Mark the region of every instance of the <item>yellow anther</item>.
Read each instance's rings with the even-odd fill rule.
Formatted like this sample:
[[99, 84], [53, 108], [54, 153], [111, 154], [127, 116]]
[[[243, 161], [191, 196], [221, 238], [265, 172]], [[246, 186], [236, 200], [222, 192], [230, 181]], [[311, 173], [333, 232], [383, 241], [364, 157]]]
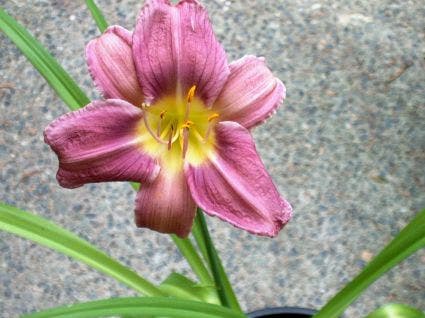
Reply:
[[191, 103], [195, 94], [196, 89], [196, 85], [193, 85], [189, 90], [187, 96], [187, 102], [190, 103]]
[[161, 112], [159, 116], [160, 116], [160, 120], [161, 118], [162, 120], [167, 112], [168, 111], [165, 110], [161, 111]]
[[210, 122], [215, 119], [219, 117], [219, 114], [217, 113], [215, 113], [211, 115], [208, 117], [208, 122]]
[[181, 127], [181, 129], [188, 128], [188, 129], [195, 123], [189, 120], [187, 120]]
[[148, 110], [149, 109], [151, 105], [147, 103], [143, 102], [141, 105], [141, 109], [144, 110]]

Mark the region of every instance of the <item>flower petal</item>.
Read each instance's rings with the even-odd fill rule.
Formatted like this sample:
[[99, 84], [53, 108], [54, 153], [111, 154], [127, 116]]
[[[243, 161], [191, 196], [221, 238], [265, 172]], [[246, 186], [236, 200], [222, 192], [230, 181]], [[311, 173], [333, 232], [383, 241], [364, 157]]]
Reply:
[[162, 233], [172, 233], [184, 238], [189, 234], [196, 212], [196, 206], [191, 196], [187, 186], [183, 171], [176, 173], [167, 173], [166, 169], [162, 169], [159, 175], [153, 183], [142, 186], [137, 195], [136, 202], [135, 220], [138, 227], [146, 227]]
[[73, 188], [81, 186], [86, 183], [110, 181], [133, 181], [138, 182], [153, 181], [159, 173], [159, 166], [148, 155], [144, 153], [139, 144], [140, 140], [136, 133], [136, 127], [142, 117], [142, 111], [125, 101], [111, 99], [104, 101], [95, 101], [82, 109], [63, 115], [50, 124], [44, 131], [45, 141], [59, 157], [59, 169], [57, 173], [57, 179], [60, 185], [67, 188]]
[[197, 166], [185, 165], [185, 173], [192, 196], [196, 203], [207, 213], [220, 218], [238, 227], [255, 234], [274, 237], [279, 231], [290, 219], [292, 212], [291, 206], [279, 194], [257, 153], [249, 131], [235, 122], [220, 122], [216, 127], [216, 137], [217, 149], [216, 154], [210, 157], [209, 161]]
[[196, 93], [208, 106], [212, 104], [220, 92], [229, 74], [225, 52], [215, 36], [205, 9], [195, 0], [182, 0], [175, 6], [166, 0], [148, 0], [141, 12], [133, 36], [133, 55], [138, 75], [147, 101], [151, 103], [158, 98], [170, 94], [179, 94], [184, 97], [193, 85], [197, 86]]
[[230, 64], [230, 74], [226, 83], [221, 93], [213, 106], [220, 114], [222, 120], [236, 121], [248, 129], [263, 122], [274, 113], [285, 97], [286, 91], [284, 84], [278, 78], [274, 77], [270, 70], [266, 66], [264, 58], [260, 58], [253, 56], [246, 56]]
[[131, 42], [132, 44], [132, 33], [129, 31], [119, 26], [111, 26], [100, 37], [89, 42], [86, 48], [86, 57], [89, 70], [92, 77], [96, 85], [103, 94], [105, 98], [116, 98], [125, 100], [137, 106], [141, 105], [143, 101], [143, 97], [142, 90], [139, 84], [136, 73], [132, 57]]

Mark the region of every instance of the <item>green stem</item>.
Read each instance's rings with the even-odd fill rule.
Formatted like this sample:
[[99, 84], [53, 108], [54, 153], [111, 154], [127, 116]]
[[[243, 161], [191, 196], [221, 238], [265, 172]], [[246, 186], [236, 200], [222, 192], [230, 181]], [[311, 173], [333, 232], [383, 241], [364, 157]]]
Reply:
[[425, 247], [425, 209], [418, 213], [414, 219], [370, 262], [357, 277], [356, 277], [349, 283], [326, 304], [313, 318], [334, 318], [339, 317], [348, 306], [370, 285], [383, 274], [419, 249]]
[[171, 237], [183, 256], [184, 256], [194, 272], [198, 277], [200, 281], [203, 285], [211, 286], [215, 285], [209, 273], [197, 252], [192, 243], [189, 239], [181, 239], [175, 235], [171, 235]]
[[93, 0], [86, 0], [86, 4], [90, 11], [101, 33], [102, 33], [107, 29], [108, 25], [108, 24], [102, 13]]
[[195, 239], [195, 240], [204, 260], [207, 264], [208, 268], [212, 268], [211, 262], [210, 261], [205, 243], [203, 239], [202, 229], [201, 226], [200, 222], [199, 217], [196, 217], [192, 229], [192, 234]]
[[210, 236], [204, 216], [202, 210], [198, 208], [196, 217], [195, 226], [199, 227], [200, 231], [200, 237], [198, 242], [202, 242], [200, 246], [204, 245], [204, 247], [200, 247], [201, 250], [204, 249], [206, 250], [206, 255], [215, 283], [220, 300], [223, 306], [230, 308], [237, 311], [241, 312], [241, 308], [238, 302], [224, 269], [217, 252], [214, 246]]

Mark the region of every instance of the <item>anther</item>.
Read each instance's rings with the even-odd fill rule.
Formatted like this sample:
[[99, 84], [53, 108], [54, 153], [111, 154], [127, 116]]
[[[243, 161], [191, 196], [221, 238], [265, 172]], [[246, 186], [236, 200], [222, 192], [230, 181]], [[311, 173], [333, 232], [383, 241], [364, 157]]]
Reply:
[[215, 121], [219, 116], [219, 114], [215, 113], [208, 117], [208, 125], [207, 130], [204, 137], [203, 142], [203, 143], [207, 142], [208, 139], [211, 133], [213, 127], [215, 123]]
[[217, 113], [215, 113], [211, 115], [208, 117], [208, 122], [210, 122], [215, 119], [219, 117], [219, 114]]
[[187, 102], [190, 103], [191, 103], [195, 94], [196, 89], [196, 85], [193, 85], [189, 90], [187, 96]]
[[181, 127], [182, 129], [186, 128], [190, 128], [194, 123], [193, 121], [187, 120]]
[[165, 110], [164, 110], [160, 113], [159, 117], [160, 115], [160, 120], [158, 121], [157, 130], [157, 135], [159, 138], [161, 134], [162, 124], [163, 120], [167, 111]]
[[[146, 128], [152, 137], [158, 142], [162, 144], [167, 144], [167, 142], [158, 137], [152, 130], [152, 129], [149, 124], [147, 117], [147, 111], [145, 110], [143, 112], [143, 120]], [[146, 104], [142, 104], [142, 107], [144, 109], [143, 107], [146, 107]]]
[[189, 90], [187, 94], [187, 99], [186, 97], [187, 102], [185, 116], [185, 120], [187, 120], [189, 116], [191, 103], [193, 100], [195, 93], [196, 89], [196, 85], [193, 85]]

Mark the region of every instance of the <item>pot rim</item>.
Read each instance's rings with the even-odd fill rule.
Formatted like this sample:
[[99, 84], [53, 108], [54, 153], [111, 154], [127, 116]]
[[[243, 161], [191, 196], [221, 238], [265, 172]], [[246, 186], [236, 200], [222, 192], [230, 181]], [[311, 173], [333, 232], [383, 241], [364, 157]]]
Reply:
[[315, 310], [299, 307], [290, 307], [284, 306], [286, 307], [278, 307], [266, 308], [253, 311], [247, 314], [251, 318], [259, 318], [265, 315], [282, 314], [300, 314], [313, 316], [317, 311]]

